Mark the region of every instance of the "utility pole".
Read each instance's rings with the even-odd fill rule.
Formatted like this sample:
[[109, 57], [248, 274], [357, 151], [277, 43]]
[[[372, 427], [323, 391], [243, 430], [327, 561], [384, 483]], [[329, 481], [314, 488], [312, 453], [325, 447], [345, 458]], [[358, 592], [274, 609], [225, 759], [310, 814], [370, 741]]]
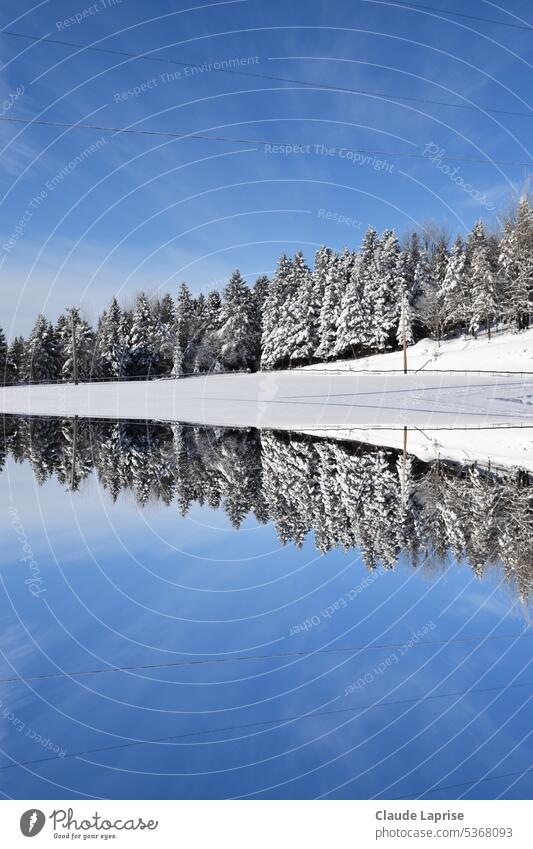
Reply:
[[403, 353], [403, 373], [407, 375], [407, 342], [406, 323], [407, 315], [406, 317], [405, 300], [406, 296], [405, 292], [402, 292], [401, 299], [401, 308], [400, 317]]
[[77, 443], [77, 438], [78, 416], [75, 414], [73, 422], [73, 431], [72, 452], [71, 475], [71, 490], [74, 491], [75, 489], [75, 475], [76, 465]]
[[77, 358], [76, 337], [74, 314], [72, 311], [71, 318], [72, 347], [72, 367], [74, 384], [78, 386]]

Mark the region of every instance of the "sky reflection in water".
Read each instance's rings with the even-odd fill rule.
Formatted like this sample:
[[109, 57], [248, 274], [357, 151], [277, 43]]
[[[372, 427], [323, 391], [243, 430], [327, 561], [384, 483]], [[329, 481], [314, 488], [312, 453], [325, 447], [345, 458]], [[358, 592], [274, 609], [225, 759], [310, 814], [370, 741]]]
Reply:
[[0, 663], [0, 790], [13, 798], [319, 797], [525, 798], [531, 795], [530, 699], [533, 685], [527, 600], [532, 578], [531, 489], [526, 474], [424, 463], [389, 450], [276, 433], [106, 422], [6, 419], [2, 484], [2, 651]]

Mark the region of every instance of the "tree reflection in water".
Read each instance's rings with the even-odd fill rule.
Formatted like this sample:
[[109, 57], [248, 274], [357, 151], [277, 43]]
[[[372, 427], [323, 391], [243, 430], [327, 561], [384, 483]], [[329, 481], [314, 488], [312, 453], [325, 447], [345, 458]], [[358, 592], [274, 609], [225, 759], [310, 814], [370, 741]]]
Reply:
[[93, 472], [114, 501], [123, 490], [131, 492], [139, 506], [157, 502], [175, 506], [185, 516], [193, 503], [222, 509], [236, 530], [249, 514], [261, 523], [272, 522], [281, 541], [300, 546], [312, 530], [316, 547], [322, 554], [340, 546], [343, 550], [360, 549], [368, 569], [394, 567], [402, 555], [412, 566], [437, 567], [447, 564], [449, 557], [467, 562], [479, 578], [491, 567], [500, 566], [507, 581], [524, 601], [530, 596], [533, 578], [533, 491], [528, 474], [520, 469], [504, 471], [437, 461], [428, 464], [392, 449], [278, 432], [171, 424], [13, 417], [3, 418], [3, 438], [0, 444], [0, 469], [8, 453], [16, 462], [29, 461], [39, 484], [54, 476], [66, 488], [76, 492]]

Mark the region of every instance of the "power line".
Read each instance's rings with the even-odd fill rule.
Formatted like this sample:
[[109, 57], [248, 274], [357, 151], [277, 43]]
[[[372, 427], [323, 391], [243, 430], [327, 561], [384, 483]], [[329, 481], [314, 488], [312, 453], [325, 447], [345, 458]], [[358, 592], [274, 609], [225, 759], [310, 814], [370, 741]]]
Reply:
[[512, 772], [473, 779], [463, 782], [441, 786], [434, 787], [429, 790], [418, 791], [404, 796], [391, 797], [391, 800], [409, 799], [413, 796], [424, 796], [424, 794], [459, 788], [487, 781], [513, 777], [519, 775], [525, 775], [533, 772], [533, 767]]
[[519, 684], [513, 684], [494, 687], [464, 690], [422, 697], [373, 703], [323, 711], [312, 711], [302, 714], [222, 727], [187, 732], [177, 735], [173, 735], [145, 740], [133, 740], [125, 743], [73, 752], [68, 752], [64, 754], [0, 766], [0, 771], [52, 761], [83, 757], [87, 755], [129, 748], [137, 746], [164, 743], [204, 735], [234, 731], [272, 724], [284, 724], [305, 719], [321, 717], [366, 710], [375, 708], [408, 704], [418, 704], [441, 698], [459, 697], [464, 695], [479, 694], [533, 686], [533, 682]]
[[[399, 8], [409, 8], [438, 13], [452, 16], [465, 18], [479, 22], [488, 23], [518, 29], [529, 31], [533, 30], [532, 26], [525, 24], [517, 24], [468, 14], [441, 8], [407, 2], [398, 3], [387, 0], [386, 5], [391, 6], [396, 6]], [[377, 0], [363, 0], [363, 2], [375, 3]]]
[[[0, 121], [30, 125], [40, 125], [63, 129], [80, 129], [117, 134], [127, 134], [182, 139], [188, 139], [213, 141], [252, 145], [265, 145], [294, 148], [307, 146], [311, 154], [311, 148], [315, 147], [315, 153], [320, 156], [320, 148], [325, 148], [329, 151], [338, 152], [342, 150], [348, 153], [382, 157], [396, 157], [422, 159], [427, 160], [427, 155], [420, 153], [330, 146], [319, 143], [308, 143], [284, 142], [260, 139], [247, 139], [234, 137], [216, 136], [193, 132], [189, 133], [177, 133], [169, 131], [145, 130], [122, 127], [112, 127], [81, 123], [55, 122], [38, 119], [27, 119], [2, 116]], [[483, 159], [443, 155], [439, 157], [439, 161], [464, 162], [462, 163], [503, 166], [531, 167], [533, 160], [529, 162], [495, 160], [487, 158]]]
[[[29, 681], [42, 680], [53, 678], [81, 676], [115, 672], [122, 672], [203, 665], [218, 664], [243, 661], [256, 661], [340, 653], [361, 652], [367, 650], [388, 649], [401, 648], [405, 643], [366, 645], [357, 646], [275, 653], [267, 655], [263, 654], [218, 658], [212, 658], [154, 664], [150, 664], [121, 667], [111, 667], [82, 671], [64, 671], [46, 674], [5, 678], [0, 679], [0, 683], [24, 683]], [[483, 636], [425, 641], [416, 643], [416, 647], [444, 645], [507, 639], [518, 639], [522, 637], [533, 637], [533, 633], [528, 633], [503, 635]]]
[[[325, 90], [379, 97], [384, 99], [403, 100], [423, 104], [470, 110], [518, 117], [533, 118], [533, 112], [528, 113], [460, 103], [456, 104], [445, 101], [382, 92], [359, 88], [352, 88], [297, 78], [291, 78], [248, 71], [225, 68], [211, 68], [216, 72], [286, 83], [308, 86]], [[40, 37], [4, 29], [0, 34], [28, 39], [36, 42], [53, 44], [125, 58], [156, 62], [162, 64], [184, 67], [195, 67], [200, 68], [207, 63], [186, 62], [178, 60], [154, 56], [150, 54], [122, 51], [46, 37]]]

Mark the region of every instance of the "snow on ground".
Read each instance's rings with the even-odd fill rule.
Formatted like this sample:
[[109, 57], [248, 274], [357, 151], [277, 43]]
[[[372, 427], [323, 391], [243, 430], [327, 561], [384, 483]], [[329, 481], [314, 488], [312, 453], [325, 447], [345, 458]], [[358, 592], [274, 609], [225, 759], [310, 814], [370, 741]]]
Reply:
[[[471, 428], [447, 430], [438, 429], [422, 429], [416, 428], [408, 428], [406, 438], [407, 452], [426, 462], [430, 462], [439, 458], [456, 462], [469, 464], [475, 462], [483, 466], [510, 468], [518, 466], [533, 473], [533, 427], [510, 428], [506, 427], [479, 430]], [[352, 429], [337, 428], [306, 431], [311, 435], [342, 440], [358, 441], [378, 446], [383, 446], [403, 450], [404, 440], [403, 430], [382, 428]]]
[[[533, 328], [520, 334], [508, 332], [495, 335], [489, 341], [485, 333], [476, 340], [472, 338], [458, 338], [445, 341], [440, 344], [430, 339], [423, 339], [415, 345], [408, 347], [408, 368], [426, 370], [465, 370], [533, 372]], [[306, 368], [318, 370], [328, 369], [369, 370], [403, 370], [403, 351], [376, 355], [370, 357], [316, 364]]]
[[[533, 468], [533, 377], [432, 374], [355, 374], [302, 371], [198, 376], [184, 379], [137, 382], [47, 385], [0, 388], [0, 412], [20, 414], [175, 421], [224, 426], [251, 426], [308, 432], [402, 447], [404, 425], [410, 428], [409, 451], [427, 459], [440, 455], [452, 459], [475, 459]], [[501, 425], [512, 426], [501, 430], [486, 430]]]
[[215, 375], [169, 380], [27, 386], [0, 388], [0, 411], [35, 415], [86, 416], [192, 422], [217, 425], [244, 425], [301, 430], [311, 427], [394, 427], [408, 425], [423, 428], [431, 427], [484, 426], [496, 424], [533, 424], [533, 405], [524, 402], [533, 392], [533, 378], [438, 374], [388, 375], [317, 373], [300, 371]]

